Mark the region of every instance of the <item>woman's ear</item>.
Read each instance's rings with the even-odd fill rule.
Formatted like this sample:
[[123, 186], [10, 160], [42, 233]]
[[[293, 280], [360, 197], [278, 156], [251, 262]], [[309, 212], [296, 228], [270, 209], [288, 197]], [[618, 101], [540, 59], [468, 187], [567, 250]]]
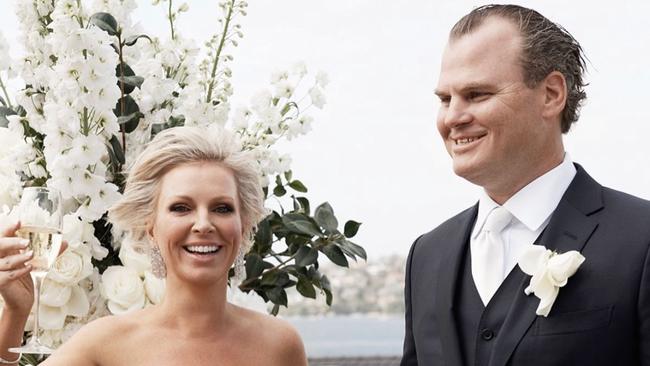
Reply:
[[153, 228], [153, 224], [150, 222], [148, 222], [146, 226], [146, 234], [148, 239], [153, 243], [154, 241], [154, 237], [153, 232], [154, 232]]

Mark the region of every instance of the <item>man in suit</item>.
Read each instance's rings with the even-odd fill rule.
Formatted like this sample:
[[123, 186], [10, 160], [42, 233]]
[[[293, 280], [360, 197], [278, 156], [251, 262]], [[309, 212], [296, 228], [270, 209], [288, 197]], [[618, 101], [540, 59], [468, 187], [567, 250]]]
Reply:
[[[436, 91], [441, 103], [436, 124], [453, 162], [454, 173], [484, 188], [478, 203], [418, 238], [411, 247], [407, 263], [405, 291], [406, 327], [402, 366], [461, 365], [590, 365], [650, 365], [650, 202], [599, 185], [565, 153], [562, 136], [578, 118], [578, 108], [585, 97], [583, 80], [584, 62], [580, 45], [568, 32], [531, 9], [510, 5], [489, 5], [475, 9], [454, 25], [442, 58], [441, 71]], [[524, 291], [531, 279], [517, 264], [518, 259], [535, 244], [560, 253], [579, 251], [585, 260], [560, 291], [547, 316], [535, 314], [541, 299]]]

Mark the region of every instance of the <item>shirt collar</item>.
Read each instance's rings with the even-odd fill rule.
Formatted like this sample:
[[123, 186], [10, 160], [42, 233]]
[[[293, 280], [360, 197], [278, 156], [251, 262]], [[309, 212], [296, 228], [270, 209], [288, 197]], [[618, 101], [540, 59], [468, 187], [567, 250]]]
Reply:
[[[568, 153], [566, 153], [562, 163], [536, 179], [520, 190], [507, 201], [503, 205], [515, 218], [533, 232], [538, 230], [552, 214], [576, 174], [576, 169]], [[481, 231], [487, 217], [490, 212], [499, 205], [490, 198], [485, 191], [482, 192], [479, 202], [477, 219], [472, 236], [475, 239]]]

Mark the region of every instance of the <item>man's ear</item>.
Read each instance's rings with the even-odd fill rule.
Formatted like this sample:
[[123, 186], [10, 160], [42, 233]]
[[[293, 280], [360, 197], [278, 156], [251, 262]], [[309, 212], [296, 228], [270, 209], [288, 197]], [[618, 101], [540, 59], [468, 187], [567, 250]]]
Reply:
[[557, 71], [553, 71], [542, 81], [544, 89], [543, 117], [550, 119], [555, 119], [556, 116], [561, 120], [563, 111], [566, 104], [567, 96], [567, 89], [566, 80], [563, 74]]

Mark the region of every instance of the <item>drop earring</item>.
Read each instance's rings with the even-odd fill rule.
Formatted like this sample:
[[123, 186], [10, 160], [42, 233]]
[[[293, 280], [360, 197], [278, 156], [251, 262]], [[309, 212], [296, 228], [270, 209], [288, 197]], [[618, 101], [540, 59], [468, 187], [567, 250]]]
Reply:
[[159, 248], [157, 245], [151, 245], [150, 255], [152, 270], [153, 275], [160, 279], [166, 278], [166, 266], [165, 264]]

